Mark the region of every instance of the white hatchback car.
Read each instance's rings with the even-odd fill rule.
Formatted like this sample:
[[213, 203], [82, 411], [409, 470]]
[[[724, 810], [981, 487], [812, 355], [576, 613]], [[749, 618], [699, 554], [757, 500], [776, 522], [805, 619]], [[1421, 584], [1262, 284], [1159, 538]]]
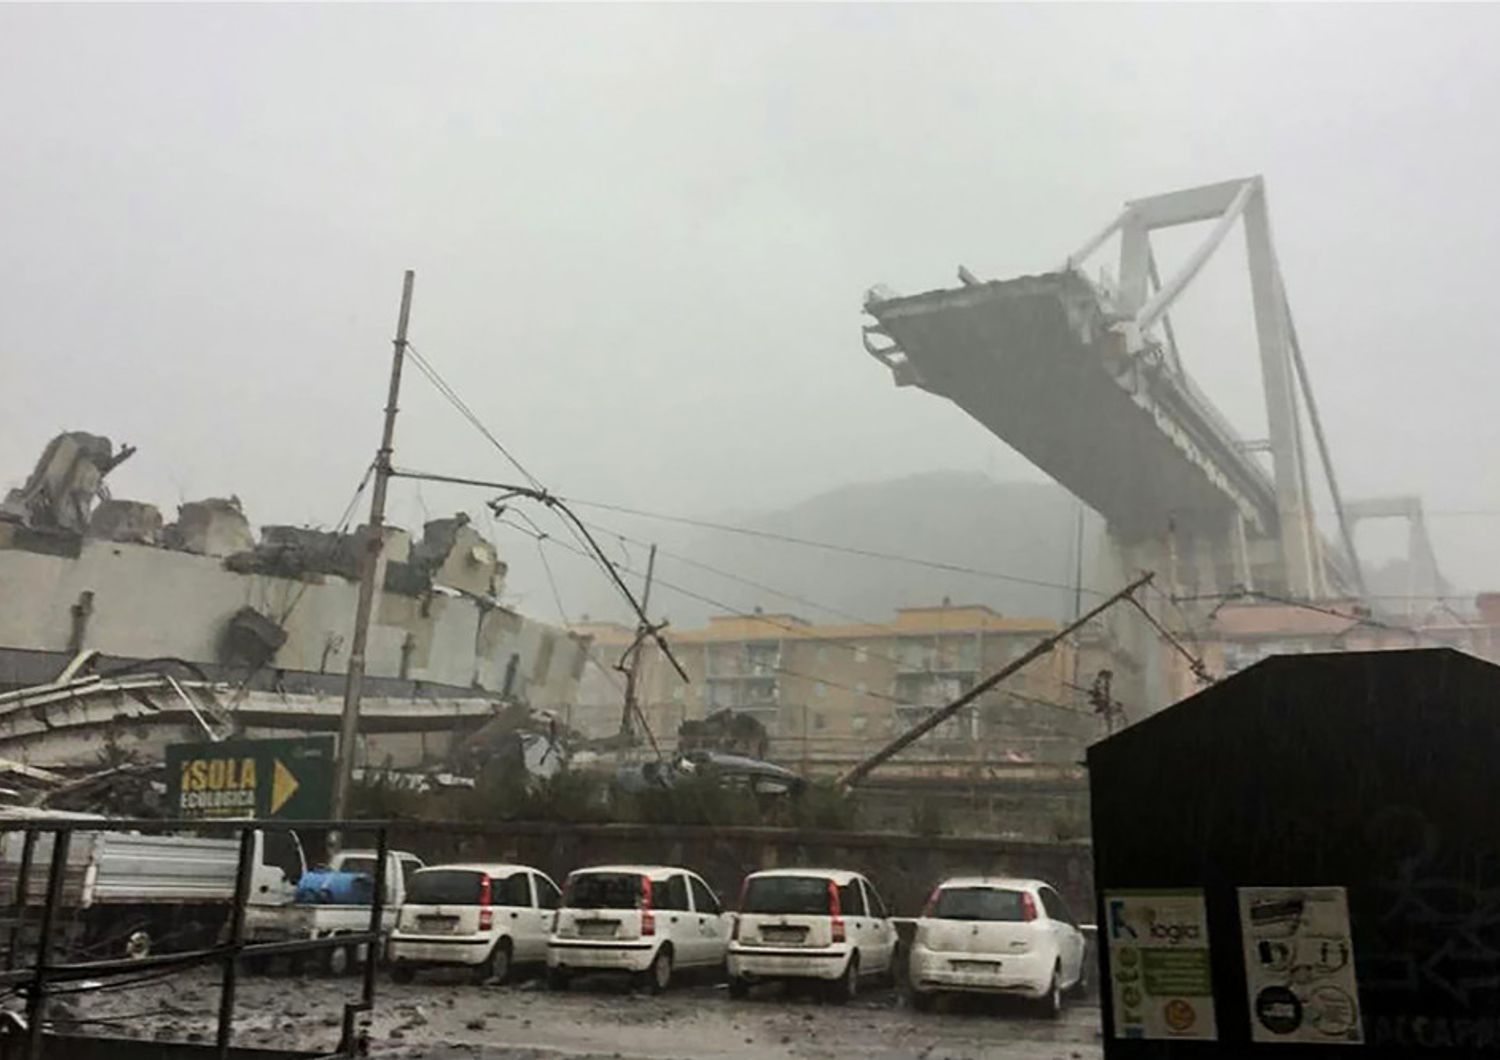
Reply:
[[476, 981], [508, 980], [515, 965], [541, 965], [546, 961], [548, 931], [559, 899], [559, 889], [546, 874], [530, 866], [507, 864], [454, 864], [424, 868], [413, 873], [407, 883], [407, 894], [389, 941], [387, 954], [395, 982], [410, 982], [419, 968], [456, 965], [472, 968]]
[[871, 883], [860, 874], [844, 870], [788, 869], [754, 873], [745, 880], [728, 956], [730, 996], [743, 997], [755, 981], [809, 979], [827, 982], [833, 1000], [846, 1001], [857, 993], [860, 979], [890, 976], [898, 939], [883, 901]]
[[947, 879], [932, 892], [917, 924], [910, 954], [909, 979], [913, 1007], [927, 1009], [938, 994], [946, 992], [1013, 994], [1035, 1000], [1048, 1016], [1060, 1013], [1064, 991], [1082, 990], [1086, 981], [1086, 940], [1061, 896], [1046, 883], [1035, 880], [978, 877]]
[[619, 865], [579, 869], [568, 876], [547, 946], [547, 979], [550, 989], [563, 990], [575, 975], [604, 970], [628, 972], [655, 994], [667, 989], [677, 969], [721, 970], [724, 965], [730, 919], [710, 887], [696, 874], [682, 867]]

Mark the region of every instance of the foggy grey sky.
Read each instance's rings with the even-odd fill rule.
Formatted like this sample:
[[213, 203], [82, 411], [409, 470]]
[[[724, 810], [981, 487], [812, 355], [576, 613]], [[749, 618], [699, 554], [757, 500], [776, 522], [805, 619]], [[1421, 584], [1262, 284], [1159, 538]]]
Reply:
[[[893, 384], [859, 346], [861, 293], [877, 281], [907, 292], [952, 285], [958, 263], [987, 278], [1052, 268], [1131, 197], [1257, 173], [1266, 175], [1280, 259], [1347, 494], [1424, 494], [1445, 572], [1464, 587], [1500, 586], [1491, 544], [1500, 519], [1443, 513], [1500, 509], [1499, 323], [1489, 310], [1499, 269], [1500, 11], [1492, 7], [835, 7], [0, 7], [0, 280], [4, 415], [0, 417], [0, 487], [19, 483], [52, 433], [81, 427], [141, 446], [112, 481], [115, 494], [160, 502], [237, 492], [253, 522], [333, 523], [376, 444], [401, 269], [418, 270], [412, 339], [543, 481], [567, 494], [690, 513], [768, 508], [841, 483], [944, 468], [1041, 477], [953, 406]], [[1180, 320], [1187, 367], [1249, 437], [1265, 430], [1238, 234]], [[489, 476], [509, 474], [493, 453], [412, 374], [398, 429], [399, 464]], [[478, 498], [397, 485], [392, 518], [408, 525]]]

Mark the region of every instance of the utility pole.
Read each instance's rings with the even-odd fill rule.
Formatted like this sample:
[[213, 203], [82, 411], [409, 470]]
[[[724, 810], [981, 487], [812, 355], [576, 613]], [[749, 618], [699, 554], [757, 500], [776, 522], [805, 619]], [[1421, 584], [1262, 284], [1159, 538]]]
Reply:
[[1123, 600], [1132, 599], [1134, 593], [1153, 580], [1154, 575], [1148, 571], [1057, 632], [1046, 638], [997, 672], [974, 685], [970, 690], [929, 716], [847, 771], [838, 781], [840, 787], [848, 788], [857, 784], [872, 771], [1010, 676], [1035, 660], [1050, 653], [1058, 644], [1091, 619]]
[[[624, 708], [620, 732], [622, 736], [632, 736], [634, 716], [640, 712], [636, 697], [636, 687], [641, 654], [650, 631], [647, 617], [642, 617], [638, 625], [635, 639], [629, 651], [629, 658], [625, 668], [626, 679]], [[658, 545], [653, 543], [650, 548], [640, 610], [642, 616], [648, 616], [649, 599], [654, 577], [654, 569]]]
[[382, 586], [384, 572], [383, 531], [387, 490], [392, 471], [391, 457], [415, 273], [407, 269], [404, 277], [380, 447], [377, 451], [370, 511], [361, 565], [361, 575], [342, 710], [332, 810], [333, 820], [345, 820], [349, 811], [349, 797], [353, 774], [361, 696], [366, 667], [366, 646], [375, 597]]

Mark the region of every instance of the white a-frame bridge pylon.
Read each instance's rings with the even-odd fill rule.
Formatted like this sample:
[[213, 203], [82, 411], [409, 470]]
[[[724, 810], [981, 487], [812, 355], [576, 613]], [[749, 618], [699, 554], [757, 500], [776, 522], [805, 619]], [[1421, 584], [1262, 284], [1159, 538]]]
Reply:
[[[1237, 221], [1243, 225], [1267, 416], [1274, 488], [1281, 588], [1292, 595], [1304, 599], [1363, 594], [1362, 579], [1351, 530], [1297, 336], [1272, 238], [1263, 179], [1258, 176], [1130, 201], [1112, 222], [1068, 259], [1065, 271], [1075, 271], [1116, 232], [1120, 238], [1119, 285], [1108, 299], [1117, 330], [1132, 357], [1158, 351], [1165, 370], [1185, 379], [1168, 312], [1219, 248]], [[1341, 550], [1326, 549], [1318, 532], [1307, 467], [1299, 398], [1306, 409], [1338, 521]], [[1161, 280], [1150, 236], [1160, 229], [1211, 221], [1214, 226], [1173, 276]]]

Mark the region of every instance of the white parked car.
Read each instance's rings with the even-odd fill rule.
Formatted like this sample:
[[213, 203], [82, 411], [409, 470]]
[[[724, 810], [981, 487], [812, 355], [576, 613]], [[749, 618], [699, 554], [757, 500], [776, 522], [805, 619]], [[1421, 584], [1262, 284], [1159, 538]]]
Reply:
[[406, 893], [387, 951], [395, 982], [409, 982], [420, 967], [470, 966], [476, 981], [508, 980], [515, 965], [542, 965], [546, 959], [548, 933], [561, 892], [547, 874], [529, 866], [507, 864], [455, 864], [424, 868], [411, 874]]
[[947, 879], [933, 891], [916, 926], [910, 957], [909, 978], [913, 1007], [929, 1008], [937, 994], [948, 992], [1012, 994], [1035, 1000], [1048, 1016], [1060, 1013], [1064, 992], [1083, 989], [1086, 981], [1086, 939], [1060, 895], [1046, 883], [1035, 880], [975, 877]]
[[753, 873], [743, 884], [739, 913], [729, 947], [728, 966], [730, 996], [742, 997], [755, 981], [809, 979], [827, 982], [832, 999], [843, 1002], [856, 995], [862, 978], [885, 978], [891, 974], [898, 937], [882, 899], [871, 883], [860, 874], [843, 870], [787, 869]]
[[628, 972], [655, 994], [667, 989], [676, 969], [723, 969], [731, 919], [707, 884], [693, 872], [679, 867], [624, 865], [587, 868], [575, 871], [566, 879], [547, 950], [548, 986], [564, 990], [574, 975], [603, 970]]

